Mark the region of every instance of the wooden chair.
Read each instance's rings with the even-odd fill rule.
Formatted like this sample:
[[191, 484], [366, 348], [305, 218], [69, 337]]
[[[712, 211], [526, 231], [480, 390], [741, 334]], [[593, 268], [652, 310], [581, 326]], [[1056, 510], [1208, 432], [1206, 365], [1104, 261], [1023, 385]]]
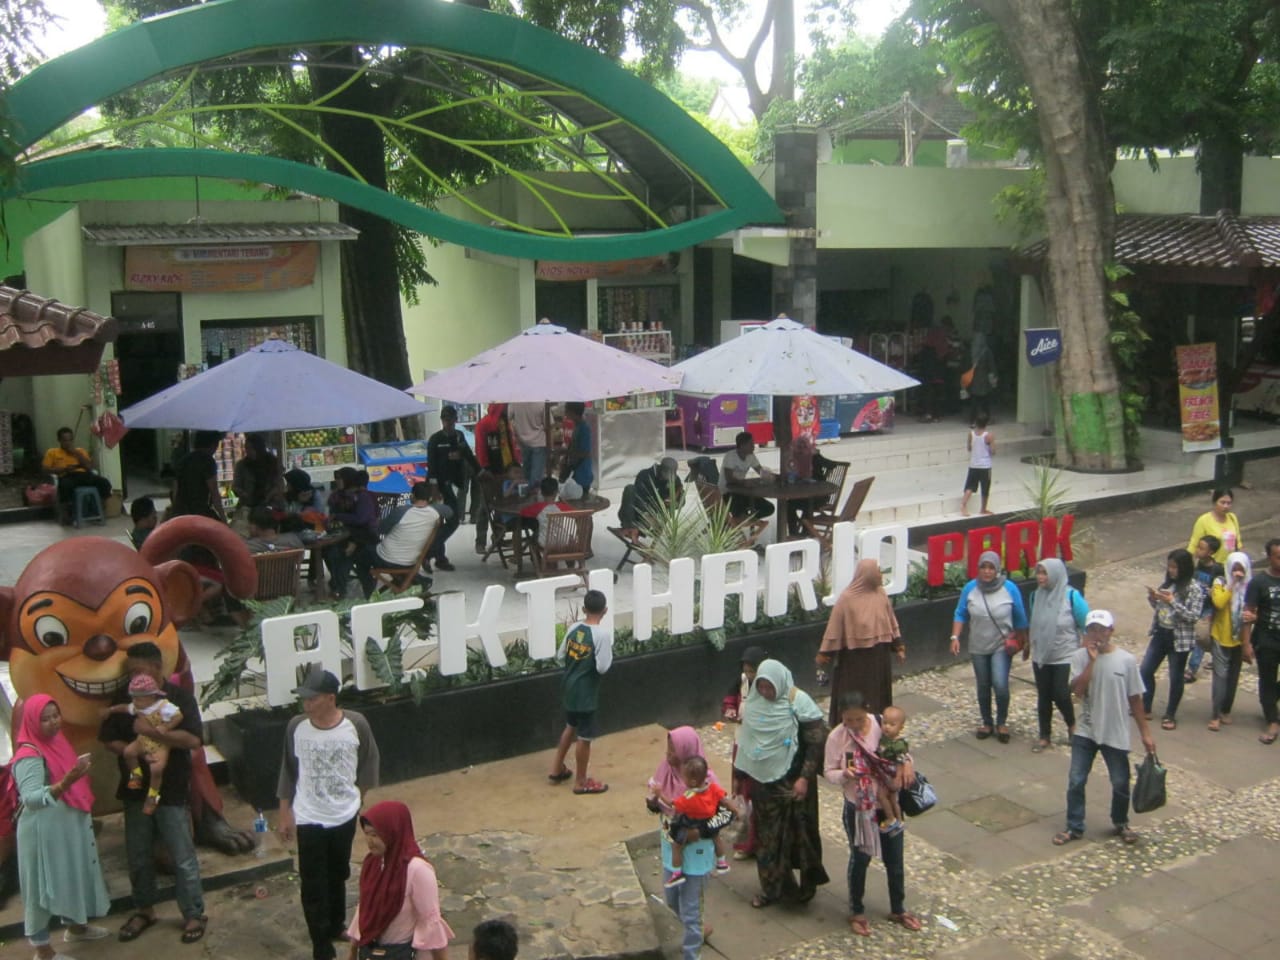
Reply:
[[[538, 543], [536, 535], [528, 537], [532, 544], [535, 570], [540, 578], [566, 572], [574, 573], [580, 576], [585, 584], [587, 572], [586, 563], [591, 555], [591, 539], [593, 531], [593, 513], [589, 511], [557, 511], [548, 511], [545, 543]], [[564, 564], [564, 569], [559, 569], [560, 564]]]
[[831, 550], [832, 532], [836, 523], [854, 521], [864, 503], [876, 476], [872, 476], [856, 482], [853, 486], [842, 510], [837, 515], [831, 516], [816, 515], [811, 518], [803, 518], [802, 523], [809, 534], [819, 541], [823, 550]]
[[253, 559], [257, 572], [258, 584], [254, 600], [263, 601], [284, 597], [298, 598], [301, 590], [302, 562], [307, 553], [303, 548], [279, 551], [271, 551], [254, 554]]
[[[699, 480], [695, 480], [696, 489], [704, 508], [709, 511], [720, 506], [724, 503], [724, 497], [718, 486]], [[759, 538], [769, 526], [769, 520], [755, 520], [744, 523], [745, 547], [754, 547]]]
[[640, 527], [635, 501], [636, 497], [635, 484], [628, 484], [623, 491], [619, 511], [619, 526], [605, 528], [625, 546], [624, 554], [615, 569], [615, 573], [621, 572], [624, 565], [639, 562], [631, 556], [636, 553], [642, 561], [647, 559], [647, 539]]
[[433, 528], [413, 565], [408, 567], [373, 567], [370, 571], [377, 589], [382, 586], [389, 586], [393, 594], [401, 594], [415, 583], [426, 560], [436, 537], [443, 524], [442, 518]]

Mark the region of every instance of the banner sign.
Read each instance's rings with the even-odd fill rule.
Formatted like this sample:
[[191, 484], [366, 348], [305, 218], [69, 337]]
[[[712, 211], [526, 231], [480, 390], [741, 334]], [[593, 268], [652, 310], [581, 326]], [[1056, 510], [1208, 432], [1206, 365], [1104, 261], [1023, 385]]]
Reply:
[[569, 282], [610, 277], [634, 277], [670, 273], [674, 264], [673, 258], [663, 255], [659, 256], [604, 262], [570, 262], [538, 260], [535, 267], [535, 278], [541, 280]]
[[127, 290], [203, 293], [227, 293], [280, 291], [310, 286], [314, 282], [319, 256], [319, 244], [315, 242], [295, 243], [259, 243], [173, 246], [137, 246], [127, 248], [125, 254], [125, 286]]
[[1060, 359], [1062, 346], [1061, 331], [1057, 328], [1032, 328], [1024, 331], [1026, 339], [1025, 347], [1028, 363], [1033, 367], [1049, 364]]
[[1216, 350], [1214, 342], [1176, 347], [1183, 452], [1198, 452], [1216, 450], [1221, 447]]

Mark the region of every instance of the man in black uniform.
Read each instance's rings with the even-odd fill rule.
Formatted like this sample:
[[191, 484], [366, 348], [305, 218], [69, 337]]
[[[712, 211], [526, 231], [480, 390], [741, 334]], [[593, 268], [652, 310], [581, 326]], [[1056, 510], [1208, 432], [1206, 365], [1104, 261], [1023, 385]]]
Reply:
[[[468, 481], [468, 465], [473, 473], [479, 473], [480, 466], [463, 433], [457, 429], [457, 410], [451, 406], [443, 406], [440, 415], [442, 429], [431, 435], [428, 441], [428, 469], [430, 478], [436, 481], [445, 505], [450, 508], [452, 516], [445, 520], [440, 539], [442, 545], [460, 524], [461, 514], [459, 500], [459, 495]], [[454, 565], [437, 557], [436, 566], [442, 570], [452, 570]]]

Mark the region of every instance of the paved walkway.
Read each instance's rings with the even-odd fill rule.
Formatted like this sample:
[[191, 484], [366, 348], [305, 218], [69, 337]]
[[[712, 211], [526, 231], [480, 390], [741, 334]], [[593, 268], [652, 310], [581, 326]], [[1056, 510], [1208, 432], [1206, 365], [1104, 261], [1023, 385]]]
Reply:
[[[1210, 734], [1207, 679], [1188, 687], [1176, 732], [1155, 731], [1161, 757], [1170, 769], [1170, 804], [1154, 814], [1134, 818], [1143, 842], [1128, 848], [1106, 835], [1106, 779], [1099, 765], [1090, 784], [1089, 832], [1083, 841], [1058, 849], [1049, 840], [1062, 825], [1068, 752], [1061, 740], [1043, 754], [1032, 754], [1035, 698], [1027, 665], [1018, 665], [1013, 685], [1012, 744], [975, 740], [972, 674], [965, 666], [900, 680], [895, 697], [912, 715], [906, 735], [941, 796], [940, 808], [912, 822], [906, 840], [908, 905], [926, 924], [914, 935], [887, 923], [883, 872], [874, 868], [867, 891], [873, 937], [857, 939], [847, 931], [844, 872], [847, 847], [839, 823], [839, 795], [822, 785], [821, 824], [831, 882], [808, 907], [752, 910], [747, 903], [756, 886], [751, 863], [735, 863], [732, 873], [709, 884], [705, 917], [715, 931], [702, 956], [747, 960], [770, 958], [1035, 958], [1039, 960], [1272, 958], [1280, 944], [1268, 903], [1280, 880], [1280, 747], [1261, 746], [1254, 672], [1246, 667], [1233, 728]], [[650, 896], [659, 893], [653, 819], [642, 807], [643, 784], [662, 754], [664, 730], [647, 726], [604, 738], [598, 743], [591, 772], [612, 785], [603, 797], [576, 797], [545, 782], [546, 755], [527, 756], [383, 788], [372, 799], [399, 797], [410, 804], [427, 852], [439, 869], [445, 914], [459, 936], [452, 950], [460, 957], [471, 925], [490, 916], [511, 916], [520, 926], [524, 957], [678, 956], [676, 924]], [[1094, 521], [1088, 597], [1116, 612], [1122, 643], [1140, 650], [1149, 616], [1142, 591], [1208, 500], [1206, 495]], [[184, 958], [309, 957], [293, 873], [254, 883], [242, 883], [209, 894], [210, 932], [199, 948], [180, 948]], [[1260, 480], [1257, 489], [1237, 492], [1247, 545], [1254, 553], [1280, 526], [1280, 485]], [[166, 903], [160, 912], [169, 920], [129, 947], [110, 941], [76, 946], [79, 960], [137, 958], [138, 949], [172, 951], [179, 937], [174, 908]], [[714, 768], [727, 771], [732, 728], [702, 730]], [[17, 944], [6, 947], [4, 956], [27, 956]]]

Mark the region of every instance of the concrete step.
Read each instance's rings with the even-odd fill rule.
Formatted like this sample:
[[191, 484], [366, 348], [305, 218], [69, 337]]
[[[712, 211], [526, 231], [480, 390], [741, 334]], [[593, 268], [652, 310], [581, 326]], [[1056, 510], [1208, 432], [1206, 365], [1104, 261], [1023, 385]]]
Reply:
[[[850, 461], [852, 470], [858, 476], [921, 468], [932, 468], [958, 466], [962, 468], [968, 465], [970, 454], [962, 437], [958, 442], [932, 447], [893, 451], [873, 452], [866, 456], [853, 456]], [[1001, 456], [1016, 459], [1031, 456], [1051, 454], [1053, 449], [1054, 440], [1036, 435], [1019, 435], [1008, 439], [998, 438], [997, 449]]]

